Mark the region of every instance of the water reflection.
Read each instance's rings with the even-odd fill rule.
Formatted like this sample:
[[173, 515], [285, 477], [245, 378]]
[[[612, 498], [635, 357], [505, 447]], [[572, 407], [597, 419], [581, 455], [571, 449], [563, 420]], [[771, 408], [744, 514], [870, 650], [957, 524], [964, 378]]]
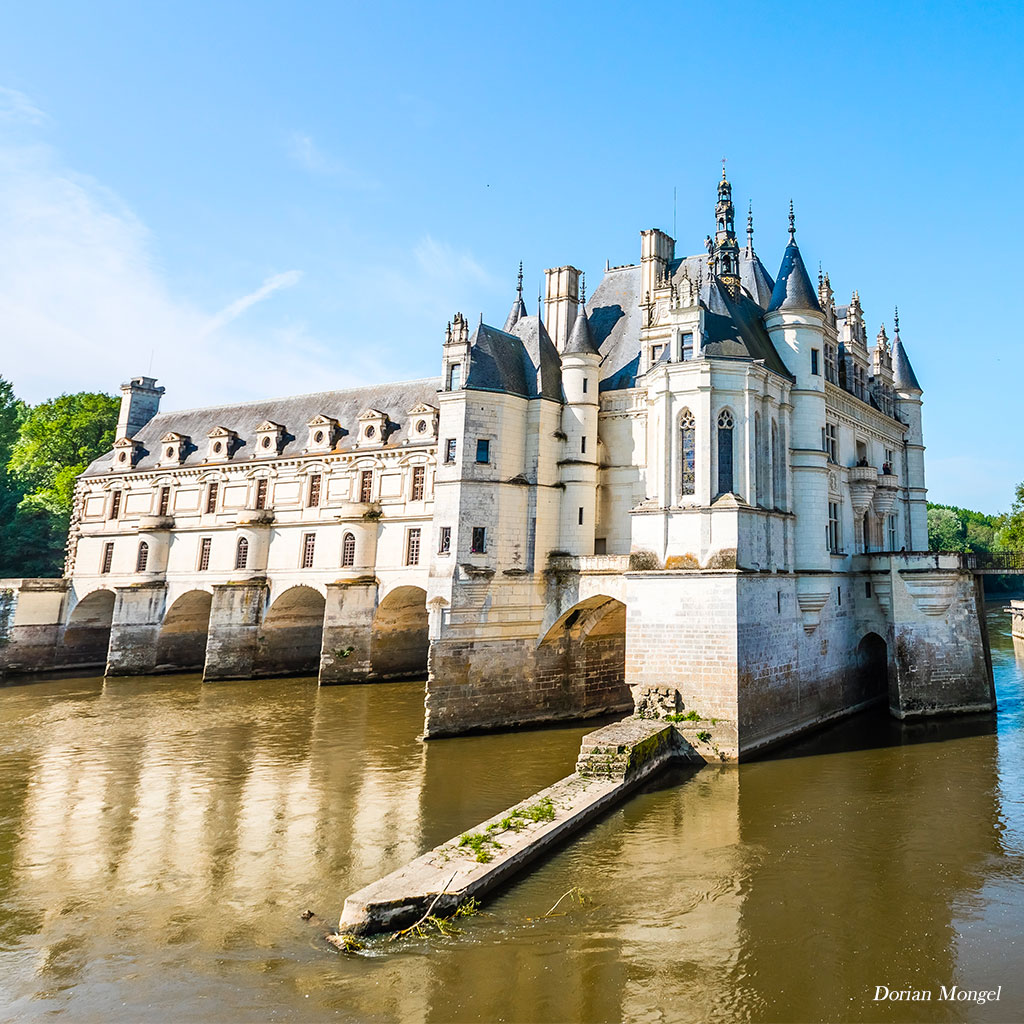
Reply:
[[[0, 1020], [67, 1015], [76, 1020], [293, 1020], [401, 1021], [1008, 1020], [1024, 1013], [1015, 936], [1024, 932], [1024, 700], [1024, 670], [1005, 615], [993, 608], [989, 623], [1001, 714], [903, 725], [883, 715], [861, 715], [759, 764], [669, 773], [501, 895], [457, 937], [374, 943], [364, 957], [338, 958], [297, 915], [307, 906], [333, 918], [346, 893], [569, 771], [585, 726], [421, 743], [422, 683], [318, 688], [298, 679], [204, 686], [195, 678], [69, 680], [0, 690]], [[955, 982], [971, 988], [1004, 985], [1003, 1003], [988, 1006], [872, 1004], [874, 985], [934, 987]], [[564, 901], [554, 917], [544, 914], [573, 886], [587, 893], [585, 906]]]

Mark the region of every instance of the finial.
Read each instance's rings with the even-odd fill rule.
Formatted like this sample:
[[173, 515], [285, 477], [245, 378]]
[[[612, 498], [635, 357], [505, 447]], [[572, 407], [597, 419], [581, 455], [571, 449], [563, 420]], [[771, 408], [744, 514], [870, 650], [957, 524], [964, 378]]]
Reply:
[[722, 161], [722, 179], [723, 181], [727, 180], [726, 175], [726, 160], [727, 158], [723, 156]]
[[894, 334], [895, 338], [899, 339], [899, 320], [898, 305], [894, 309]]
[[517, 288], [517, 292], [521, 298], [522, 293], [523, 273], [523, 263], [521, 260], [519, 263], [518, 275]]
[[580, 305], [585, 307], [585, 273], [581, 273], [580, 277], [579, 300]]
[[479, 315], [479, 325], [482, 326], [483, 324], [483, 317], [482, 310]]
[[795, 219], [794, 212], [793, 201], [791, 198], [789, 205], [789, 228], [790, 242], [791, 244], [795, 243]]
[[748, 202], [747, 235], [747, 247], [752, 250], [753, 248], [752, 242], [753, 234], [752, 202]]
[[818, 277], [819, 289], [823, 288], [824, 280], [821, 261], [819, 261], [819, 270]]

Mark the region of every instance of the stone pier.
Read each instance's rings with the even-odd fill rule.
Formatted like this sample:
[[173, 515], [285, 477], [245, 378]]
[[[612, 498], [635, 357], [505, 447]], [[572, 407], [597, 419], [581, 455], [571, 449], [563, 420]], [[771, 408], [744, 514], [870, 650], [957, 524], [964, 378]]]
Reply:
[[106, 675], [142, 675], [151, 673], [157, 663], [157, 644], [165, 609], [167, 586], [163, 581], [149, 581], [116, 588], [106, 667]]
[[1024, 640], [1024, 600], [1014, 600], [1010, 602], [1009, 609], [1011, 616], [1011, 628], [1012, 636], [1017, 639]]
[[358, 682], [367, 679], [372, 672], [371, 653], [373, 620], [377, 598], [377, 582], [374, 576], [363, 576], [328, 584], [324, 618], [322, 651], [319, 678], [321, 684]]
[[247, 580], [214, 586], [211, 606], [205, 666], [203, 673], [204, 681], [252, 678], [257, 657], [259, 634], [267, 598], [266, 578], [258, 577]]

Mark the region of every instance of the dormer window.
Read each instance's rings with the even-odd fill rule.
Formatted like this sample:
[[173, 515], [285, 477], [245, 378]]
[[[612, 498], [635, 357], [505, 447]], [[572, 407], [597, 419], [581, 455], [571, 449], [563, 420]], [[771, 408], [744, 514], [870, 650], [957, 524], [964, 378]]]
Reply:
[[132, 469], [142, 452], [141, 444], [133, 439], [127, 438], [119, 438], [114, 444], [113, 470], [119, 472], [128, 471]]
[[419, 403], [408, 411], [409, 420], [408, 439], [413, 442], [423, 442], [436, 438], [438, 418], [438, 409], [425, 403]]
[[386, 414], [377, 409], [367, 408], [358, 416], [359, 424], [358, 444], [364, 446], [384, 444], [387, 437], [387, 418]]
[[207, 461], [223, 461], [231, 458], [238, 443], [238, 436], [236, 432], [225, 427], [217, 426], [208, 435], [208, 444]]
[[271, 457], [279, 455], [284, 442], [285, 429], [282, 425], [269, 421], [265, 421], [256, 428], [256, 457]]
[[334, 445], [338, 427], [337, 420], [321, 414], [316, 416], [308, 422], [309, 435], [307, 447], [307, 451], [329, 451]]
[[162, 466], [173, 466], [180, 465], [186, 458], [191, 438], [177, 432], [170, 432], [161, 437], [161, 450], [158, 465]]

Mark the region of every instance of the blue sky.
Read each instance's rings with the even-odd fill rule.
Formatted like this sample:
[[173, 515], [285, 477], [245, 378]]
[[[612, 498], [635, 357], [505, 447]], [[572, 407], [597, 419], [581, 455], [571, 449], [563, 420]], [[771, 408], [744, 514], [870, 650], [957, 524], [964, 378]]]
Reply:
[[115, 389], [126, 376], [153, 369], [174, 408], [437, 373], [445, 322], [455, 310], [503, 323], [522, 258], [531, 312], [543, 268], [574, 262], [595, 286], [605, 265], [638, 261], [641, 228], [672, 228], [674, 187], [679, 252], [698, 252], [711, 224], [720, 159], [725, 155], [738, 206], [754, 202], [755, 246], [773, 274], [784, 248], [787, 202], [793, 197], [804, 259], [827, 269], [840, 302], [859, 288], [872, 338], [898, 303], [904, 340], [924, 388], [931, 499], [994, 511], [1007, 509], [1024, 471], [1018, 440], [1022, 364], [1016, 250], [1024, 244], [1020, 193], [1022, 6], [1007, 4], [570, 4], [120, 3], [35, 3], [8, 7], [0, 43], [0, 303], [5, 375], [30, 402], [70, 389]]

